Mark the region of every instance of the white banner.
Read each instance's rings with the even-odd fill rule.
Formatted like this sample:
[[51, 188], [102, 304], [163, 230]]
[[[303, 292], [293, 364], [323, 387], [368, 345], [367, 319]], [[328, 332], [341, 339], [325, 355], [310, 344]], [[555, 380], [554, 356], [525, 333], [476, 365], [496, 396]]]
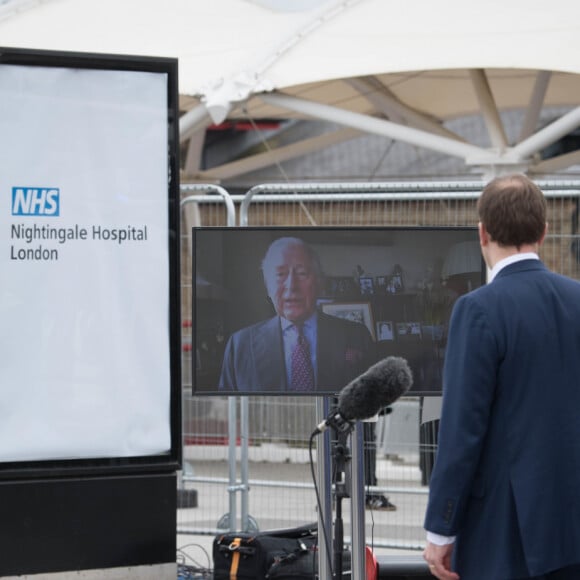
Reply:
[[0, 462], [78, 458], [125, 457], [159, 454], [170, 451], [170, 405], [167, 74], [137, 72], [0, 65], [0, 428]]

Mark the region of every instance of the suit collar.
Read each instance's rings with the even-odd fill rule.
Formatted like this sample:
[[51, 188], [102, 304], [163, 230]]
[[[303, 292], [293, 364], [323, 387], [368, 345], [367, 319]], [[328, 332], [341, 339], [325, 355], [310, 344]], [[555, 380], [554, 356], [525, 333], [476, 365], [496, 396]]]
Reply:
[[511, 264], [521, 261], [531, 259], [539, 259], [539, 257], [536, 253], [532, 252], [527, 252], [525, 253], [516, 253], [508, 256], [498, 261], [490, 271], [490, 275], [489, 282], [493, 281], [493, 280], [502, 269]]
[[[253, 355], [256, 366], [256, 376], [259, 377], [259, 384], [266, 385], [273, 390], [286, 390], [286, 372], [280, 372], [280, 369], [285, 369], [284, 352], [283, 348], [281, 326], [279, 317], [275, 316], [264, 323], [260, 330], [254, 333], [253, 338]], [[278, 347], [273, 348], [273, 345], [278, 345]]]
[[528, 271], [534, 271], [547, 270], [546, 266], [538, 259], [533, 258], [531, 259], [526, 259], [512, 263], [507, 265], [498, 272], [496, 276], [496, 279], [502, 278], [509, 275], [521, 272]]

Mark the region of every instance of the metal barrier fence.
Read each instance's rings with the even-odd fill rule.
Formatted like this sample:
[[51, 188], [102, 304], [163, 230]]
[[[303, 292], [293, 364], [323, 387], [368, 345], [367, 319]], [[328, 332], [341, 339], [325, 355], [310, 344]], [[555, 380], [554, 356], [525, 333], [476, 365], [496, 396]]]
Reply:
[[[295, 397], [253, 397], [248, 402], [248, 454], [242, 458], [240, 445], [232, 448], [228, 435], [233, 422], [237, 424], [241, 402], [225, 397], [192, 397], [191, 392], [191, 309], [192, 281], [190, 229], [192, 225], [310, 226], [355, 225], [455, 226], [476, 225], [476, 201], [483, 184], [478, 182], [415, 183], [336, 184], [267, 184], [252, 188], [245, 196], [230, 196], [225, 190], [213, 185], [182, 186], [183, 230], [182, 238], [183, 380], [185, 463], [182, 486], [197, 490], [197, 507], [180, 509], [178, 515], [178, 533], [214, 535], [225, 528], [236, 527], [234, 495], [249, 485], [246, 526], [262, 529], [292, 527], [316, 520], [315, 499], [307, 452], [308, 437], [315, 426], [316, 414], [314, 400]], [[367, 538], [376, 547], [419, 551], [423, 545], [422, 521], [426, 502], [429, 465], [435, 452], [436, 424], [429, 424], [427, 437], [421, 426], [421, 401], [415, 397], [407, 397], [395, 403], [392, 415], [381, 418], [378, 426], [377, 491], [386, 494], [398, 509], [393, 512], [372, 512], [367, 518]], [[580, 280], [580, 237], [578, 233], [580, 182], [539, 182], [548, 199], [549, 234], [542, 249], [542, 260], [553, 270]], [[240, 482], [241, 471], [243, 485], [232, 485], [232, 481]]]

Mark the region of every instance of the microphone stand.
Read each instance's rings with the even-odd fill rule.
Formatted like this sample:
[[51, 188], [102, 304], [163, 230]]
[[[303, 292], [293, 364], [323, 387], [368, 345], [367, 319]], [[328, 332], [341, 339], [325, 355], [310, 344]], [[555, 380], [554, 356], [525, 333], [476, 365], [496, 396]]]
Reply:
[[337, 580], [343, 580], [344, 528], [342, 516], [342, 500], [349, 497], [350, 478], [347, 478], [347, 465], [351, 458], [350, 450], [347, 444], [349, 433], [332, 429], [336, 436], [336, 440], [334, 443], [332, 456], [334, 460], [336, 511], [334, 530], [334, 578]]

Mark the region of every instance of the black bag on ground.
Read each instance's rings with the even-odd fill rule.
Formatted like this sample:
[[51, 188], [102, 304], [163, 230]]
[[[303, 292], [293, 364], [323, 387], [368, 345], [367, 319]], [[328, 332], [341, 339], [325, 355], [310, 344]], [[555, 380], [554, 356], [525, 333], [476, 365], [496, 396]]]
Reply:
[[227, 532], [216, 536], [213, 543], [214, 580], [290, 580], [299, 579], [314, 580], [317, 569], [317, 524], [314, 523], [296, 528], [252, 533], [246, 532]]

